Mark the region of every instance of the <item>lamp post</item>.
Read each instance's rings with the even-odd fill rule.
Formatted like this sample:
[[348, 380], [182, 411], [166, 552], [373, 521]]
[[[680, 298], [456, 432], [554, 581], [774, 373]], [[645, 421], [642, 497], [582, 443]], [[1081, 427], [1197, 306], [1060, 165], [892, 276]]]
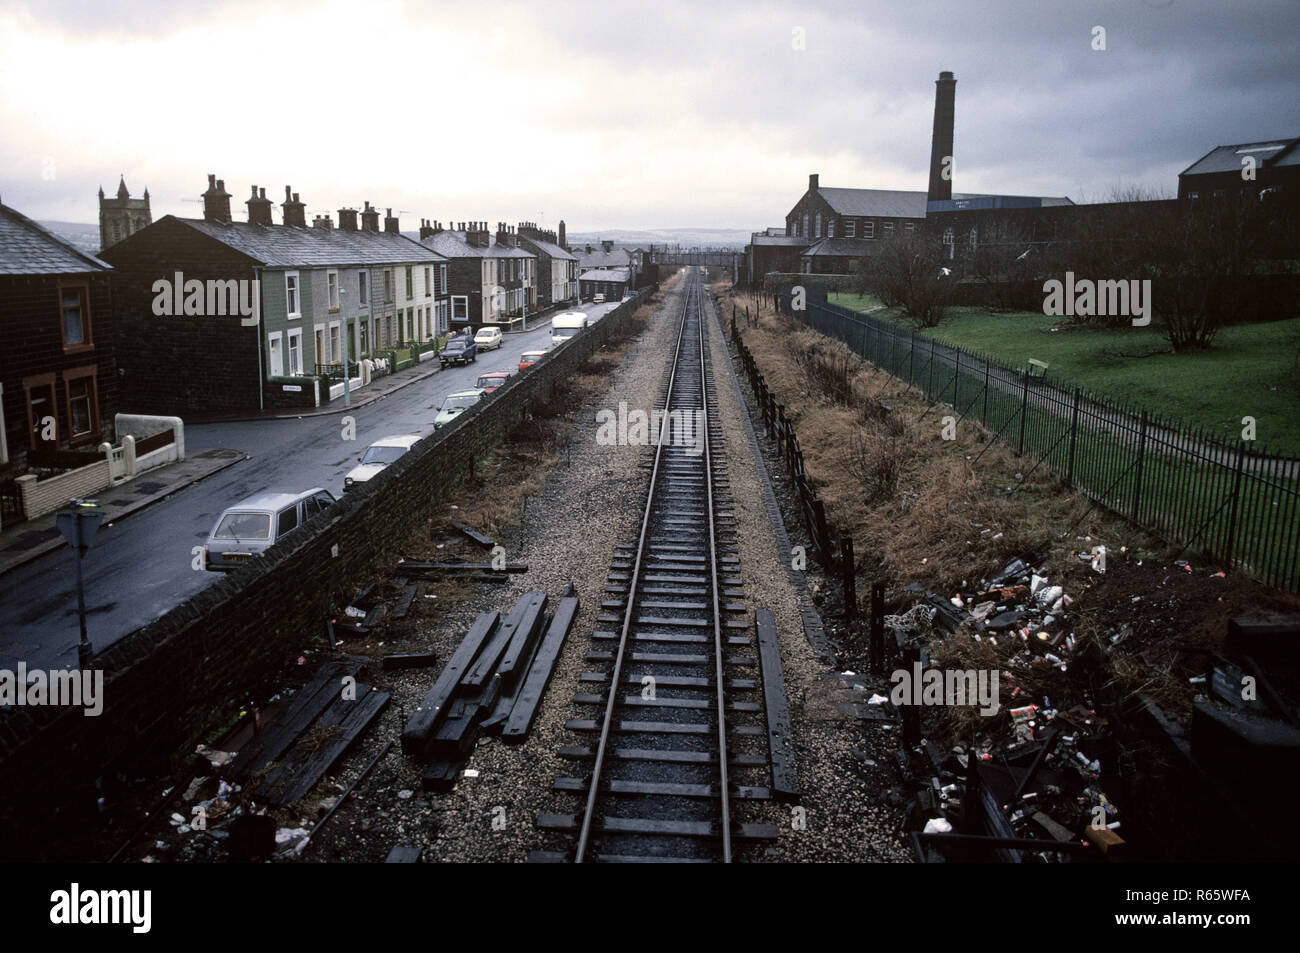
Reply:
[[69, 501], [73, 508], [56, 513], [56, 524], [62, 534], [72, 547], [74, 551], [80, 633], [78, 649], [78, 667], [83, 670], [88, 667], [93, 651], [87, 632], [82, 561], [86, 552], [93, 544], [101, 519], [98, 501], [86, 499], [73, 499]]
[[340, 299], [340, 311], [342, 318], [343, 360], [344, 384], [344, 395], [345, 407], [350, 407], [350, 382], [349, 359], [349, 330], [347, 324], [346, 311], [343, 300], [347, 290], [342, 287], [342, 282], [338, 281], [339, 288], [338, 292]]

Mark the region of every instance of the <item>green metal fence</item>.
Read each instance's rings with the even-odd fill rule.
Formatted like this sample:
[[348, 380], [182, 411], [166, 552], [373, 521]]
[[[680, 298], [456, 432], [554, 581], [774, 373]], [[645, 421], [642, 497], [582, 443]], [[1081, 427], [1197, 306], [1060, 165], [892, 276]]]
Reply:
[[781, 298], [782, 309], [821, 333], [841, 340], [869, 362], [920, 389], [930, 401], [951, 406], [955, 420], [975, 419], [1018, 452], [1039, 457], [1030, 472], [1043, 465], [1094, 502], [1175, 543], [1241, 569], [1274, 587], [1300, 592], [1300, 461], [1269, 452], [1245, 441], [1234, 442], [1133, 405], [1054, 381], [915, 333], [887, 321], [830, 304], [810, 302], [804, 311], [791, 311], [788, 291]]

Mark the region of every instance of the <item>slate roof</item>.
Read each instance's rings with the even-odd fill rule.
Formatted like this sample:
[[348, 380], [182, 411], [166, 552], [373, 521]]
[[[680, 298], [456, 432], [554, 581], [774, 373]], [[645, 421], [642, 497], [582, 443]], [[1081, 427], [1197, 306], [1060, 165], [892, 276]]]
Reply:
[[778, 230], [768, 229], [763, 232], [752, 233], [750, 244], [758, 246], [806, 246], [811, 243], [805, 238], [785, 234], [784, 228]]
[[590, 253], [585, 252], [585, 246], [583, 251], [575, 251], [580, 267], [588, 269], [627, 266], [631, 264], [631, 257], [625, 249], [616, 248], [609, 252], [605, 252], [602, 248], [596, 248]]
[[422, 240], [419, 244], [449, 258], [536, 258], [534, 254], [518, 248], [497, 244], [493, 236], [488, 246], [473, 246], [467, 243], [465, 231], [443, 230]]
[[0, 204], [0, 275], [54, 274], [78, 274], [111, 270], [111, 266], [95, 257], [82, 252], [10, 207]]
[[531, 245], [536, 247], [540, 253], [545, 254], [554, 259], [571, 260], [577, 261], [575, 256], [557, 244], [548, 241], [520, 236], [520, 242], [527, 242]]
[[629, 272], [627, 268], [612, 268], [610, 269], [592, 269], [579, 275], [579, 281], [629, 282]]
[[889, 218], [925, 218], [927, 209], [927, 193], [923, 191], [908, 191], [820, 187], [817, 192], [840, 215]]
[[[401, 235], [382, 232], [275, 225], [268, 226], [244, 222], [223, 223], [201, 219], [181, 219], [169, 215], [158, 221], [174, 220], [216, 240], [270, 268], [445, 262], [446, 258]], [[135, 235], [148, 233], [147, 228]]]
[[1180, 176], [1242, 171], [1242, 159], [1248, 155], [1254, 157], [1259, 168], [1300, 165], [1300, 138], [1267, 140], [1259, 142], [1218, 146], [1183, 171]]
[[862, 239], [836, 238], [824, 238], [814, 244], [801, 253], [801, 257], [810, 256], [861, 257], [869, 252], [872, 247], [878, 246], [879, 242]]

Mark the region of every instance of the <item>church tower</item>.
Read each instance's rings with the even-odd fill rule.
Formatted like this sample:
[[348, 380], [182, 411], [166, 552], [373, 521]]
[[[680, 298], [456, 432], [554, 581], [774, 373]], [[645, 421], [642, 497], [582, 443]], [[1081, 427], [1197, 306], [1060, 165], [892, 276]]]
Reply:
[[146, 188], [141, 199], [132, 199], [122, 176], [115, 198], [106, 198], [102, 186], [99, 190], [101, 252], [152, 223], [149, 192]]

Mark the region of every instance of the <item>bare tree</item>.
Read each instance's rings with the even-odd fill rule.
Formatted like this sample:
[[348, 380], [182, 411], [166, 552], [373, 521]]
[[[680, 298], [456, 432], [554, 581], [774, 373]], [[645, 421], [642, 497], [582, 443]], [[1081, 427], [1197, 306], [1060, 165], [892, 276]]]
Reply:
[[936, 326], [941, 322], [952, 299], [955, 281], [943, 255], [943, 247], [939, 242], [915, 236], [884, 239], [876, 254], [864, 256], [859, 266], [860, 288], [863, 292], [874, 294], [888, 306], [901, 306], [918, 327], [927, 328]]

